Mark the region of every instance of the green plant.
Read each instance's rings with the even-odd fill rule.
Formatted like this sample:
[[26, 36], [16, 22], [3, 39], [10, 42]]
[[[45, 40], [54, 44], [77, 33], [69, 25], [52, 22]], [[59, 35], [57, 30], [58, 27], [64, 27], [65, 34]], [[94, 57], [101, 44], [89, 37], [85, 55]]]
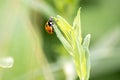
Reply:
[[53, 21], [55, 22], [54, 27], [55, 32], [57, 35], [57, 36], [62, 43], [65, 48], [72, 57], [74, 61], [76, 67], [76, 71], [80, 79], [81, 80], [87, 80], [89, 79], [90, 69], [90, 59], [88, 47], [90, 42], [90, 34], [87, 35], [84, 39], [83, 44], [82, 42], [81, 29], [80, 14], [80, 10], [79, 8], [77, 15], [74, 20], [73, 22], [73, 26], [70, 25], [65, 19], [58, 15], [57, 18], [53, 17]]

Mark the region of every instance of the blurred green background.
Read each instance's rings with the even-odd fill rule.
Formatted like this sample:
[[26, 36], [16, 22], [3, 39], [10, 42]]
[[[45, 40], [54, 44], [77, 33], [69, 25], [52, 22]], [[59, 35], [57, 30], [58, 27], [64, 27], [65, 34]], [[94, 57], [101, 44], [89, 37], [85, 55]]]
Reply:
[[7, 56], [12, 56], [14, 60], [14, 64], [12, 68], [6, 69], [0, 68], [0, 80], [77, 80], [78, 78], [75, 71], [74, 64], [71, 57], [66, 51], [60, 42], [57, 38], [55, 34], [51, 35], [49, 34], [45, 31], [44, 26], [48, 19], [52, 16], [56, 17], [56, 15], [60, 15], [63, 17], [72, 25], [73, 20], [79, 7], [83, 7], [81, 9], [81, 16], [82, 32], [83, 38], [86, 34], [90, 33], [92, 35], [90, 47], [91, 61], [91, 71], [90, 80], [120, 80], [120, 8], [120, 0], [0, 0], [0, 57]]

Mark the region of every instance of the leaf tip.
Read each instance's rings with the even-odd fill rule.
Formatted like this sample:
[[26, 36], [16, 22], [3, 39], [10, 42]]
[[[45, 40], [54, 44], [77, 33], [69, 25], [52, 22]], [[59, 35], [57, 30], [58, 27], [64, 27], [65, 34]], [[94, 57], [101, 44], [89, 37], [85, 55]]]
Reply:
[[90, 39], [91, 38], [91, 34], [87, 34], [87, 36], [86, 37]]

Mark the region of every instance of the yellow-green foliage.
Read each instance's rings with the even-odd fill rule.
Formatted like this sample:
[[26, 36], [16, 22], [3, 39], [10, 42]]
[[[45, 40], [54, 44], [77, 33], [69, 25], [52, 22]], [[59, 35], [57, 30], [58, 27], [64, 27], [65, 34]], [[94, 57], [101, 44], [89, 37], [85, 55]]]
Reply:
[[57, 36], [64, 46], [69, 53], [72, 57], [74, 61], [76, 67], [76, 71], [80, 79], [81, 80], [87, 80], [89, 79], [90, 69], [90, 63], [89, 52], [88, 48], [90, 40], [90, 34], [88, 34], [85, 38], [82, 45], [82, 41], [81, 30], [80, 15], [80, 10], [79, 8], [77, 15], [74, 20], [73, 22], [73, 26], [70, 25], [65, 19], [58, 15], [57, 18], [53, 17], [54, 21], [56, 24], [54, 25], [54, 29], [57, 35]]

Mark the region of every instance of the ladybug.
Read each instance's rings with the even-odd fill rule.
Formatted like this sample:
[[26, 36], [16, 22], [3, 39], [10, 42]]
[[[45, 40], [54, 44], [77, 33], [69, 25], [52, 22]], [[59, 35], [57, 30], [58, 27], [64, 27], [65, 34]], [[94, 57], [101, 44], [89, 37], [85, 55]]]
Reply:
[[45, 26], [45, 30], [50, 34], [53, 34], [54, 30], [53, 25], [54, 25], [53, 20], [53, 18], [50, 18], [47, 22]]

